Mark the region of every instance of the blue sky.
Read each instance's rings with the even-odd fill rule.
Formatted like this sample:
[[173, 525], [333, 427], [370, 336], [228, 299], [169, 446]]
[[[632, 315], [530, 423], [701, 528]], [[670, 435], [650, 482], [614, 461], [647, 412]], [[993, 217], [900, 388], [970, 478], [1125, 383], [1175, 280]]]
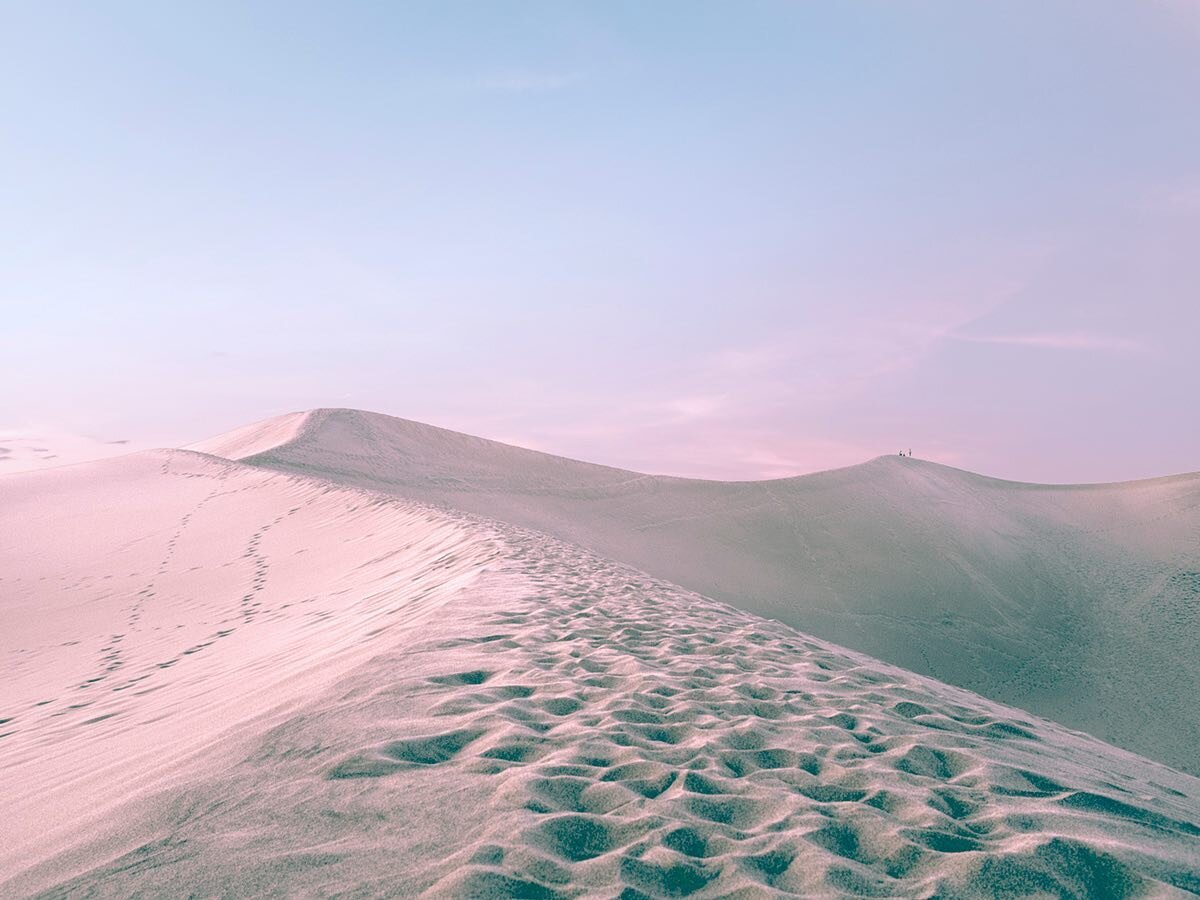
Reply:
[[138, 444], [187, 442], [265, 416], [318, 405], [363, 407], [571, 455], [651, 471], [719, 477], [770, 477], [842, 465], [899, 449], [991, 474], [1038, 481], [1109, 480], [1200, 469], [1200, 286], [1200, 1], [1155, 2], [391, 3], [0, 3], [0, 431], [40, 428]]

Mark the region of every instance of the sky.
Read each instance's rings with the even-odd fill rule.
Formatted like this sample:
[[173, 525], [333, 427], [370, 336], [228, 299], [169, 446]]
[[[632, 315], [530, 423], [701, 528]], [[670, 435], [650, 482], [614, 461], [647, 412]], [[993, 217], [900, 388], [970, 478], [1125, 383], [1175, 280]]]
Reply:
[[850, 464], [898, 451], [1001, 477], [1050, 482], [1118, 480], [1200, 470], [1200, 0], [860, 0], [775, 2], [43, 3], [0, 0], [0, 448], [0, 471], [152, 446], [176, 446], [289, 410], [334, 406], [378, 411], [592, 461], [658, 473], [741, 479], [779, 477]]

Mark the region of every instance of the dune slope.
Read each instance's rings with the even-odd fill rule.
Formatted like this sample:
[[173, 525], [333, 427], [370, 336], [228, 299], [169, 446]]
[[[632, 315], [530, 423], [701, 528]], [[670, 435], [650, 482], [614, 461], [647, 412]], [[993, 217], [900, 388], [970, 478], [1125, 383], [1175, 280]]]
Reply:
[[4, 527], [30, 526], [3, 558], [6, 660], [15, 660], [0, 754], [4, 795], [18, 815], [3, 822], [0, 892], [65, 896], [314, 894], [567, 897], [764, 896], [778, 893], [961, 897], [1027, 893], [1121, 897], [1200, 892], [1200, 781], [1057, 725], [860, 655], [683, 589], [543, 534], [302, 477], [290, 477], [187, 453], [160, 454], [0, 481]]
[[0, 653], [5, 671], [0, 703], [0, 791], [6, 810], [0, 822], [0, 872], [10, 872], [73, 846], [131, 797], [219, 765], [225, 752], [238, 752], [237, 728], [251, 721], [250, 735], [385, 647], [394, 632], [415, 627], [482, 571], [496, 550], [484, 529], [471, 529], [418, 505], [255, 469], [184, 451], [155, 451], [115, 460], [0, 478]]
[[650, 476], [573, 461], [385, 416], [348, 410], [317, 410], [253, 426], [256, 435], [286, 429], [280, 442], [223, 438], [197, 446], [262, 467], [305, 474], [432, 502], [545, 531], [673, 582], [899, 665], [1057, 720], [1192, 773], [1200, 772], [1200, 653], [1200, 475], [1110, 485], [1044, 486], [1002, 481], [912, 459], [888, 457], [848, 469], [765, 482], [717, 482]]

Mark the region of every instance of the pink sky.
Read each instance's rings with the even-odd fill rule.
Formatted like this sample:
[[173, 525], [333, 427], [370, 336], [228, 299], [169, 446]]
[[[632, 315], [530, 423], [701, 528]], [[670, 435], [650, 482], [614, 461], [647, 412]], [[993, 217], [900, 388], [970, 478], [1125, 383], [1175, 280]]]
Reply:
[[4, 193], [0, 429], [15, 447], [54, 433], [75, 455], [195, 440], [259, 418], [316, 406], [360, 407], [637, 470], [728, 478], [774, 477], [848, 464], [899, 449], [992, 475], [1039, 481], [1115, 480], [1200, 469], [1196, 335], [1200, 333], [1200, 116], [1200, 19], [1192, 2], [1019, 2], [991, 7], [940, 0], [918, 4], [669, 4], [650, 10], [601, 4], [323, 9], [212, 4], [182, 10], [33, 5], [8, 15], [0, 83], [8, 140], [0, 141]]

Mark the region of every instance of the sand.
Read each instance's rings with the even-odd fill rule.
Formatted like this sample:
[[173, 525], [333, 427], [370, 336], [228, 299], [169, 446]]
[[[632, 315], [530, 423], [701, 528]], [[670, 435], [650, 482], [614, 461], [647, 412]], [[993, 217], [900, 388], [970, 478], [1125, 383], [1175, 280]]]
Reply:
[[[1046, 486], [1003, 481], [896, 455], [834, 472], [761, 482], [719, 482], [651, 476], [559, 458], [400, 419], [352, 410], [317, 410], [258, 424], [251, 441], [236, 433], [194, 447], [261, 466], [420, 499], [546, 532], [677, 584], [881, 659], [1050, 718], [1186, 771], [1200, 775], [1200, 614], [1200, 474], [1107, 485]], [[281, 429], [287, 434], [270, 447], [261, 437]]]
[[69, 847], [128, 797], [193, 772], [191, 757], [213, 751], [216, 755], [197, 766], [206, 771], [237, 727], [271, 709], [280, 715], [378, 651], [379, 642], [391, 631], [420, 622], [478, 572], [495, 548], [443, 517], [409, 506], [180, 451], [169, 451], [0, 478], [0, 532], [8, 536], [0, 556], [3, 626], [0, 635], [5, 681], [0, 710], [0, 792], [6, 807], [0, 830], [0, 873]]
[[0, 425], [0, 475], [50, 468], [125, 455], [131, 452], [146, 449], [157, 445], [121, 439], [107, 440], [42, 426], [8, 427]]
[[6, 670], [0, 725], [0, 895], [197, 895], [664, 896], [882, 895], [887, 896], [1134, 896], [1200, 893], [1200, 780], [1052, 722], [879, 661], [691, 591], [542, 532], [379, 492], [186, 451], [160, 451], [0, 480], [0, 544], [0, 646]]

